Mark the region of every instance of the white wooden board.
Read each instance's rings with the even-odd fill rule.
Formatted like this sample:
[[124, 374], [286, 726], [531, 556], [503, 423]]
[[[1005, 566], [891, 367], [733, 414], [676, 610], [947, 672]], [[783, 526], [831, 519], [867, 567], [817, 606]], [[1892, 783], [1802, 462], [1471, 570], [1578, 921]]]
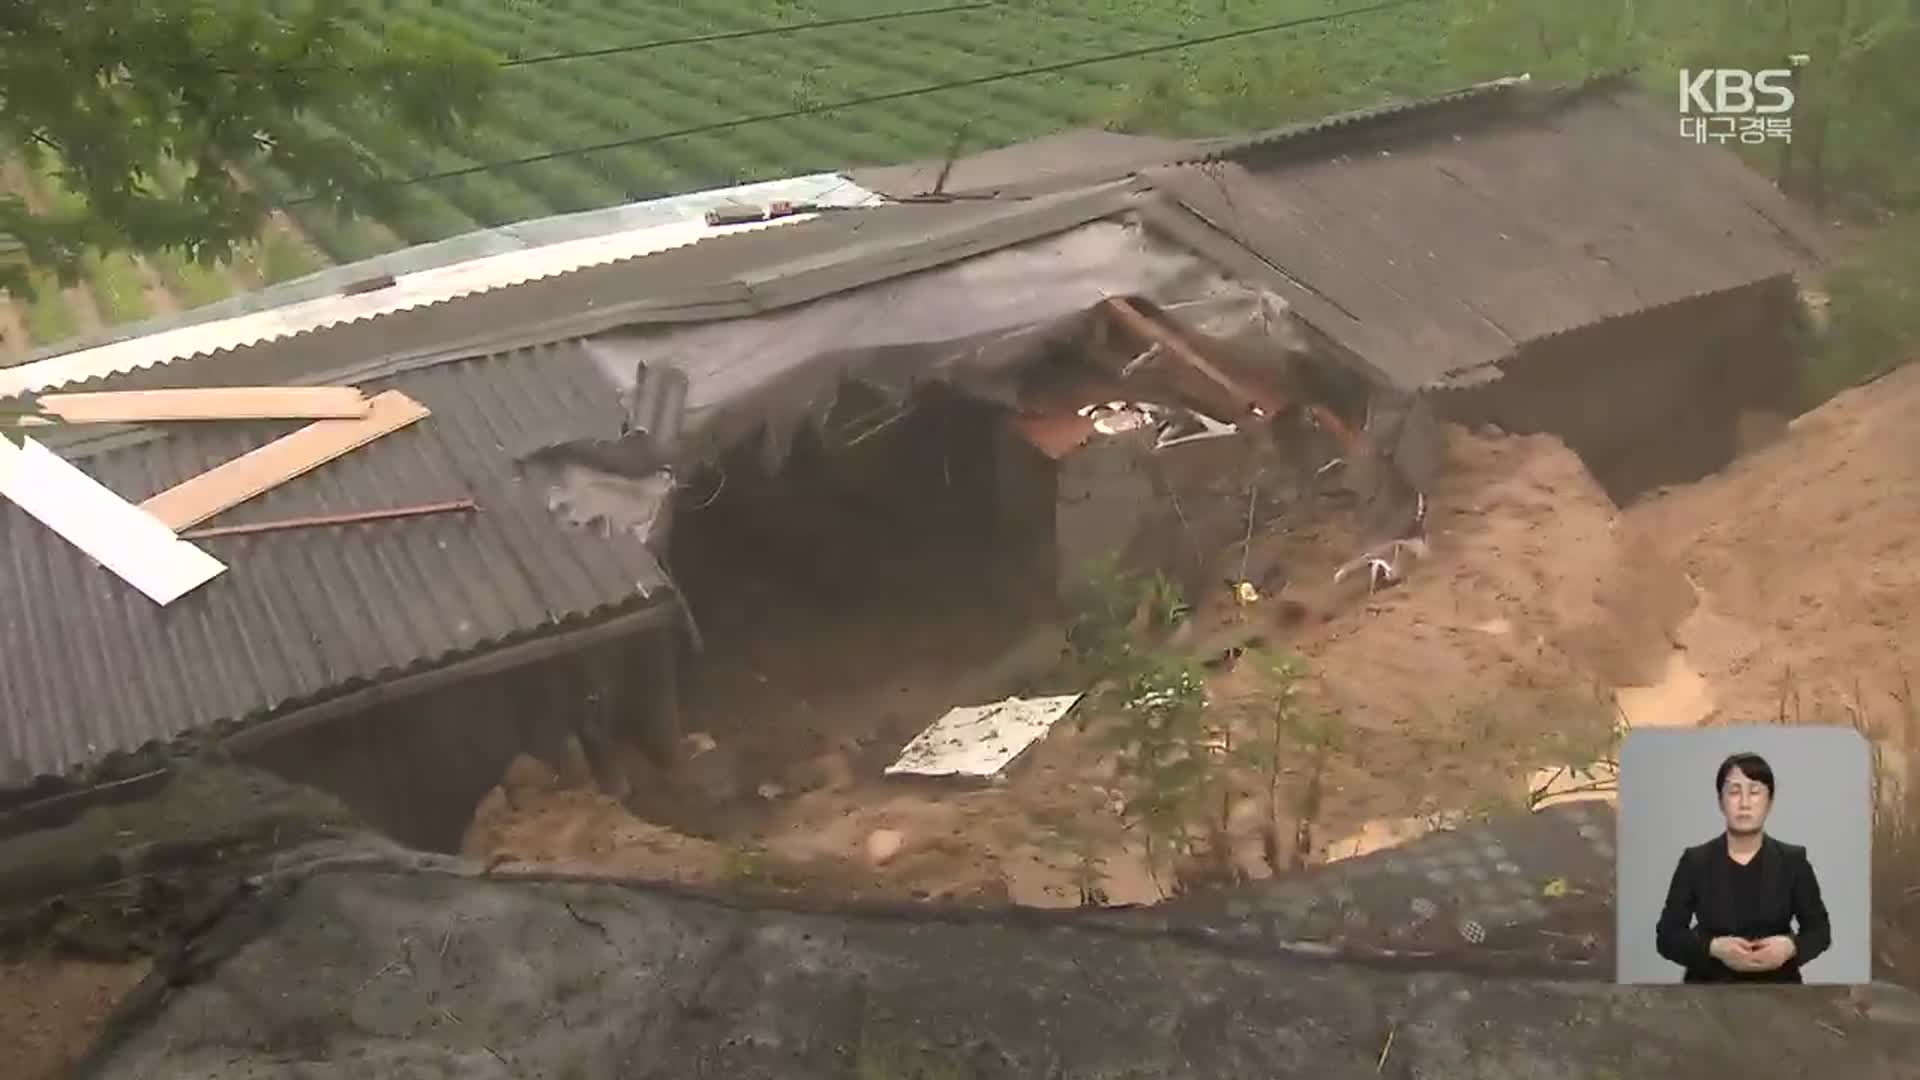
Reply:
[[0, 437], [0, 493], [160, 605], [167, 605], [226, 570], [225, 565], [190, 542], [179, 539], [165, 523], [124, 499], [28, 437], [20, 446]]
[[889, 775], [990, 777], [999, 773], [1021, 753], [1040, 739], [1082, 699], [1081, 694], [1029, 699], [1010, 698], [994, 704], [954, 708], [912, 740], [894, 763], [884, 771]]

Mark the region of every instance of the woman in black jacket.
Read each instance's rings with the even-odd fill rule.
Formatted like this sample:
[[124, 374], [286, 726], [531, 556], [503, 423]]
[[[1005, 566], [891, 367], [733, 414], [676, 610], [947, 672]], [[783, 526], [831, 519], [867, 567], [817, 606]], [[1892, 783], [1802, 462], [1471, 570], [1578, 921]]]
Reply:
[[1801, 983], [1800, 969], [1831, 946], [1831, 928], [1815, 873], [1804, 848], [1769, 837], [1763, 829], [1775, 794], [1775, 775], [1766, 761], [1755, 753], [1730, 755], [1719, 767], [1715, 782], [1727, 831], [1713, 839], [1685, 850], [1678, 861], [1657, 927], [1657, 947], [1661, 956], [1685, 969], [1685, 983], [1759, 982], [1764, 983]]

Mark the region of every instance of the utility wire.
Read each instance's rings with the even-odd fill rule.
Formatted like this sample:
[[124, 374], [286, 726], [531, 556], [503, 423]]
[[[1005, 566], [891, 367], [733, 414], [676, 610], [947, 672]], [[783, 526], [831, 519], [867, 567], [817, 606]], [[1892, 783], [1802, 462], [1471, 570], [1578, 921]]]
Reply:
[[[1435, 0], [1383, 0], [1367, 5], [1097, 55], [883, 93], [872, 94], [824, 104], [753, 115], [475, 165], [376, 183], [377, 188], [413, 186], [709, 133], [756, 124], [829, 113], [848, 108], [891, 102], [950, 90], [970, 88], [1039, 75], [1050, 74], [1105, 63], [1176, 51], [1321, 23], [1326, 23], [1427, 3]], [[289, 207], [320, 200], [311, 196], [284, 203]]]
[[[497, 69], [512, 69], [541, 64], [641, 52], [672, 47], [786, 35], [791, 33], [854, 26], [936, 15], [958, 13], [1006, 7], [1010, 0], [972, 0], [945, 5], [820, 19], [643, 41], [628, 44], [507, 59], [487, 65]], [[239, 68], [224, 66], [212, 68], [215, 73], [237, 76], [276, 71], [295, 72], [317, 70], [311, 67], [294, 64]], [[205, 57], [176, 62], [175, 66], [186, 68], [204, 66]], [[363, 69], [350, 64], [344, 70], [351, 72]]]
[[670, 47], [783, 35], [788, 33], [851, 26], [910, 18], [1004, 7], [1008, 0], [978, 0], [971, 2], [931, 7], [816, 20], [655, 40], [594, 49], [540, 55], [502, 61], [497, 66], [501, 68], [516, 68], [551, 62], [567, 61], [638, 52]]

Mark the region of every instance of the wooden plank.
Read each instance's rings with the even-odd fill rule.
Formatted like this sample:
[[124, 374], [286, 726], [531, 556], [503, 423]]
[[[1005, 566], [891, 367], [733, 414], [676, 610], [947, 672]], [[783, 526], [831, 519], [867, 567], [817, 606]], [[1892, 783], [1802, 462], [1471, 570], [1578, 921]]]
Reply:
[[36, 402], [43, 413], [66, 423], [128, 423], [213, 420], [328, 419], [365, 418], [372, 408], [364, 394], [355, 387], [221, 387], [50, 394], [42, 395]]
[[194, 545], [175, 536], [173, 530], [146, 511], [131, 504], [76, 467], [28, 437], [19, 445], [0, 437], [0, 493], [158, 604], [165, 606], [225, 571], [226, 566]]
[[1226, 394], [1240, 414], [1252, 413], [1258, 415], [1269, 412], [1253, 393], [1209, 362], [1182, 337], [1142, 312], [1123, 297], [1107, 297], [1106, 306], [1122, 325], [1144, 340], [1161, 346]]
[[364, 445], [424, 418], [430, 411], [396, 389], [373, 397], [369, 414], [363, 419], [321, 419], [273, 442], [216, 467], [149, 498], [142, 506], [177, 533], [306, 473]]

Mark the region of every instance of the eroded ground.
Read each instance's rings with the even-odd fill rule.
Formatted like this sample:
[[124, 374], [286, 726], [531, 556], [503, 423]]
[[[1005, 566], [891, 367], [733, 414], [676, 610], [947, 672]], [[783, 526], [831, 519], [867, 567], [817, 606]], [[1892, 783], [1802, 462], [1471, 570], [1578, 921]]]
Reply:
[[[1523, 805], [1534, 770], [1604, 755], [1613, 723], [1686, 724], [1770, 719], [1790, 697], [1803, 712], [1873, 711], [1889, 741], [1914, 640], [1899, 631], [1920, 613], [1920, 434], [1899, 419], [1920, 408], [1920, 370], [1911, 369], [1831, 402], [1725, 474], [1617, 512], [1572, 453], [1550, 438], [1450, 431], [1445, 479], [1430, 501], [1430, 552], [1403, 586], [1375, 594], [1329, 581], [1355, 541], [1340, 518], [1295, 531], [1282, 524], [1256, 538], [1245, 577], [1289, 584], [1248, 609], [1207, 597], [1175, 640], [1204, 658], [1249, 635], [1306, 660], [1311, 700], [1339, 716], [1342, 747], [1329, 757], [1305, 834], [1298, 828], [1312, 765], [1304, 747], [1287, 763], [1274, 831], [1321, 862], [1405, 840], [1458, 816]], [[900, 746], [947, 708], [1026, 689], [1079, 690], [1047, 679], [1058, 631], [995, 624], [989, 610], [942, 607], [940, 587], [921, 593], [896, 593], [900, 607], [962, 613], [932, 624], [855, 615], [821, 618], [732, 678], [733, 721], [707, 713], [728, 798], [669, 823], [702, 839], [674, 835], [582, 793], [522, 791], [509, 807], [497, 796], [469, 839], [469, 853], [515, 864], [595, 864], [700, 881], [778, 872], [816, 889], [919, 896], [999, 897], [1041, 906], [1079, 904], [1090, 859], [1099, 859], [1102, 891], [1111, 902], [1153, 902], [1164, 893], [1112, 808], [1119, 797], [1103, 718], [1084, 708], [988, 787], [886, 781], [879, 774]], [[1230, 813], [1241, 871], [1261, 877], [1269, 806], [1251, 781]], [[1218, 704], [1257, 698], [1271, 687], [1245, 665], [1212, 673], [1208, 690]]]

